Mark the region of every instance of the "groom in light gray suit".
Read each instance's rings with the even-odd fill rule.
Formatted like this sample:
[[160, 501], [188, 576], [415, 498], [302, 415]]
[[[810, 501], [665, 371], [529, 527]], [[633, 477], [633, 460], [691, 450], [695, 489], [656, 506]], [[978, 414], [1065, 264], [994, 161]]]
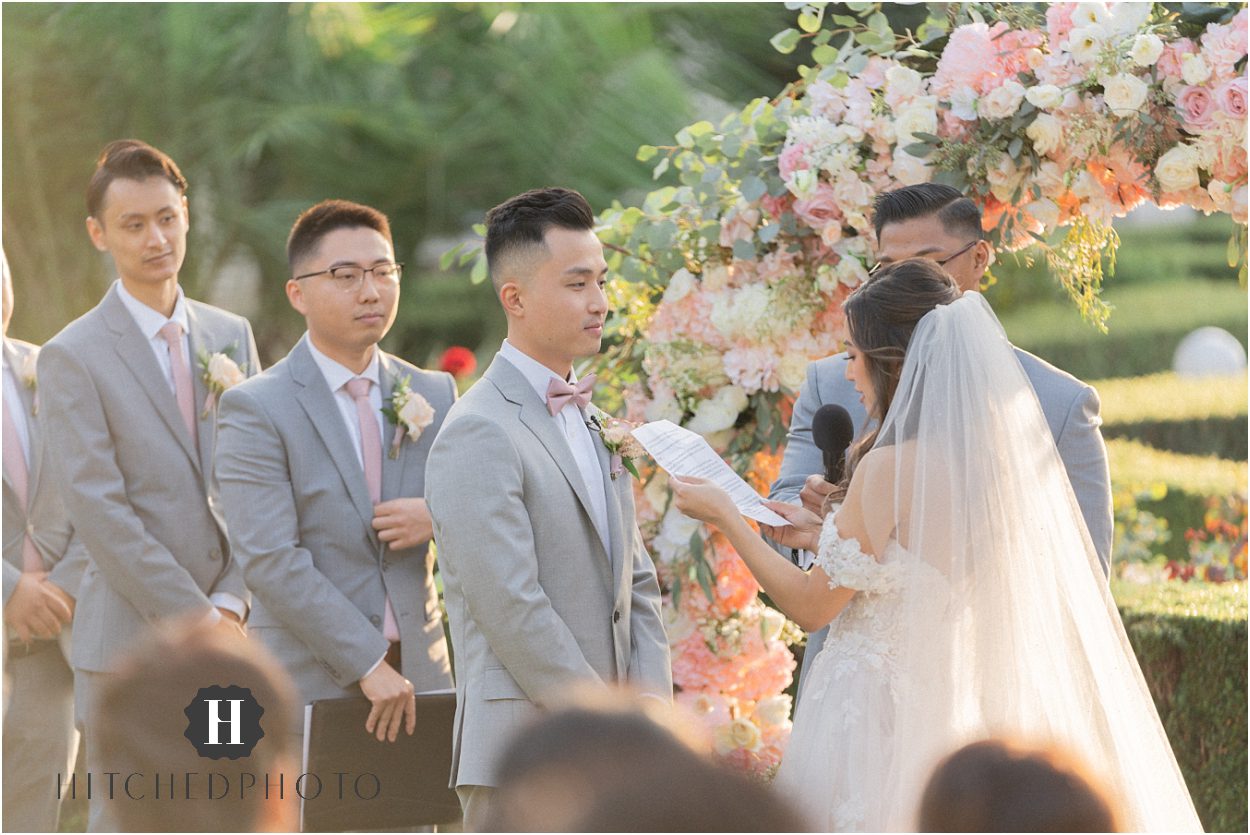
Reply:
[[[63, 477], [70, 520], [92, 559], [79, 588], [73, 647], [76, 722], [85, 729], [89, 773], [109, 772], [92, 741], [90, 717], [95, 693], [117, 658], [149, 629], [173, 619], [198, 616], [234, 630], [246, 619], [249, 597], [239, 568], [232, 560], [210, 473], [216, 422], [200, 357], [229, 353], [250, 374], [259, 368], [250, 325], [241, 317], [186, 298], [178, 284], [189, 224], [185, 179], [169, 156], [137, 140], [120, 140], [105, 147], [87, 190], [87, 229], [95, 248], [112, 256], [119, 278], [96, 307], [68, 325], [39, 351], [38, 380], [45, 430]], [[90, 829], [104, 827], [108, 793], [97, 781], [91, 796]]]
[[[363, 732], [394, 741], [401, 727], [410, 735], [415, 731], [415, 691], [450, 688], [451, 673], [428, 547], [432, 527], [423, 496], [426, 456], [457, 391], [451, 375], [424, 371], [382, 351], [377, 344], [395, 321], [402, 265], [395, 263], [389, 222], [380, 211], [358, 204], [333, 199], [309, 208], [295, 222], [286, 247], [291, 274], [285, 288], [291, 305], [305, 317], [308, 331], [283, 361], [226, 393], [221, 404], [216, 466], [233, 549], [255, 598], [249, 631], [277, 656], [296, 683], [302, 702], [365, 695], [373, 704]], [[289, 731], [302, 735], [302, 709]]]
[[481, 829], [491, 802], [498, 758], [512, 735], [541, 707], [579, 682], [622, 683], [667, 701], [672, 698], [669, 651], [660, 616], [660, 593], [654, 567], [642, 544], [635, 521], [631, 478], [614, 473], [608, 451], [587, 417], [593, 375], [578, 381], [573, 374], [573, 361], [598, 353], [608, 307], [604, 291], [607, 269], [589, 205], [578, 192], [551, 187], [516, 196], [487, 213], [486, 253], [492, 280], [507, 317], [509, 335], [483, 378], [456, 404], [432, 449], [427, 470], [427, 486], [457, 663], [457, 704], [451, 784], [461, 796], [467, 832]]
[[[915, 257], [932, 258], [952, 276], [963, 291], [977, 291], [991, 257], [990, 244], [982, 237], [981, 214], [975, 203], [950, 186], [932, 183], [904, 187], [878, 196], [874, 208], [878, 264], [883, 265]], [[1072, 486], [1104, 573], [1109, 573], [1113, 528], [1111, 492], [1106, 449], [1100, 431], [1099, 399], [1095, 389], [1018, 347], [1015, 352], [1036, 394]], [[811, 363], [793, 413], [779, 478], [771, 487], [770, 498], [780, 501], [800, 500], [816, 513], [832, 487], [823, 477], [822, 453], [813, 442], [811, 431], [812, 416], [822, 405], [837, 404], [848, 410], [859, 436], [870, 427], [857, 391], [846, 378], [847, 355], [843, 352]], [[803, 663], [803, 673], [822, 647], [830, 627], [809, 635]], [[812, 555], [792, 554], [794, 559], [806, 568]]]
[[80, 739], [73, 720], [73, 671], [69, 664], [72, 614], [79, 583], [88, 558], [66, 515], [55, 468], [45, 458], [49, 452], [39, 423], [34, 372], [38, 346], [7, 336], [14, 300], [7, 260], [0, 251], [3, 292], [3, 450], [3, 587], [5, 635], [3, 737], [3, 831], [56, 831], [60, 801], [50, 788], [59, 775], [72, 773]]

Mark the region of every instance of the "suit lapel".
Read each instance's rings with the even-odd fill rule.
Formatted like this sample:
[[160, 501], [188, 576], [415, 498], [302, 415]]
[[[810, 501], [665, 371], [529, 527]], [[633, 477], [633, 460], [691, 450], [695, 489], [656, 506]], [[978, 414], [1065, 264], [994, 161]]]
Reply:
[[586, 485], [567, 441], [556, 422], [549, 413], [546, 406], [521, 372], [505, 359], [498, 355], [486, 374], [506, 398], [520, 406], [519, 419], [537, 438], [551, 456], [577, 497], [594, 528], [598, 529], [594, 522], [595, 516]]
[[118, 338], [114, 347], [124, 366], [147, 396], [159, 415], [198, 471], [202, 472], [199, 460], [179, 411], [174, 394], [158, 364], [149, 341], [143, 335], [117, 295], [114, 287], [103, 301], [104, 312]]
[[[393, 459], [390, 454], [398, 426], [389, 419], [384, 417], [382, 476], [382, 500], [398, 497], [401, 493], [405, 464], [408, 456], [404, 454], [406, 447], [411, 444], [411, 439], [405, 438], [401, 443], [398, 454]], [[379, 350], [381, 392], [384, 406], [389, 406], [394, 389], [399, 380], [398, 373], [388, 355]]]
[[592, 437], [595, 443], [596, 454], [602, 476], [607, 510], [608, 540], [610, 547], [610, 558], [613, 572], [614, 588], [619, 589], [624, 565], [624, 538], [625, 534], [619, 498], [617, 491], [619, 479], [611, 479], [611, 455], [602, 442], [598, 431], [591, 428]]
[[296, 397], [325, 446], [370, 537], [376, 541], [376, 532], [372, 529], [373, 508], [362, 468], [334, 397], [308, 349], [305, 335], [291, 352], [289, 360], [291, 375], [302, 387]]

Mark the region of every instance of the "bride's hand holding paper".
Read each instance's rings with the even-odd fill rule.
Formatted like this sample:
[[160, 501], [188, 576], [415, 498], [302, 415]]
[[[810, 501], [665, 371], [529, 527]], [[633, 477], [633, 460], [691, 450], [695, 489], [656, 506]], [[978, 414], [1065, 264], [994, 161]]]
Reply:
[[[692, 518], [715, 525], [723, 530], [741, 515], [741, 510], [725, 490], [706, 479], [674, 476], [670, 481], [678, 510]], [[785, 547], [813, 550], [817, 547], [823, 520], [820, 516], [801, 506], [772, 501], [764, 501], [765, 506], [786, 520], [790, 524], [776, 526], [761, 524], [762, 533]]]

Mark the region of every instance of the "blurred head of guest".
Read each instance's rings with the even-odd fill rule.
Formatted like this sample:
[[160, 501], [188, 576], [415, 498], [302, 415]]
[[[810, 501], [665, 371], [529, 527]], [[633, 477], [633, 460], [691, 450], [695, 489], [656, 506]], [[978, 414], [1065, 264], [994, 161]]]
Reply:
[[1106, 788], [1072, 755], [1052, 747], [1035, 747], [1009, 740], [993, 739], [971, 743], [947, 757], [935, 770], [922, 796], [918, 825], [920, 832], [1117, 832], [1119, 820]]
[[[298, 826], [297, 794], [292, 787], [299, 774], [298, 755], [287, 732], [296, 703], [293, 687], [278, 663], [265, 649], [237, 634], [190, 621], [161, 632], [127, 655], [103, 690], [94, 715], [102, 758], [124, 779], [138, 774], [109, 802], [121, 831], [294, 831]], [[247, 755], [236, 758], [204, 759], [189, 739], [189, 707], [204, 687], [245, 687], [263, 711], [259, 723], [264, 734]], [[283, 796], [276, 790], [280, 775], [285, 775]], [[219, 718], [231, 718], [228, 710], [220, 709]], [[211, 772], [216, 782], [204, 782]], [[184, 793], [184, 778], [192, 788]], [[224, 738], [230, 729], [219, 729]]]
[[684, 727], [672, 708], [655, 700], [609, 691], [594, 693], [581, 692], [565, 706], [543, 714], [513, 740], [499, 762], [499, 784], [486, 831], [684, 832], [689, 831], [805, 831], [809, 828], [765, 785], [712, 760], [700, 740]]

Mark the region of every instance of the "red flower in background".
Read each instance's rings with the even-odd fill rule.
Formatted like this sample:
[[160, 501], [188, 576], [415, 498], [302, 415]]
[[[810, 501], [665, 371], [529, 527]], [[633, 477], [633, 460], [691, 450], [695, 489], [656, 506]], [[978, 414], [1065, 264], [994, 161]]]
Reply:
[[439, 364], [440, 370], [451, 374], [458, 379], [469, 376], [475, 371], [477, 363], [473, 352], [463, 346], [452, 346], [443, 353]]

